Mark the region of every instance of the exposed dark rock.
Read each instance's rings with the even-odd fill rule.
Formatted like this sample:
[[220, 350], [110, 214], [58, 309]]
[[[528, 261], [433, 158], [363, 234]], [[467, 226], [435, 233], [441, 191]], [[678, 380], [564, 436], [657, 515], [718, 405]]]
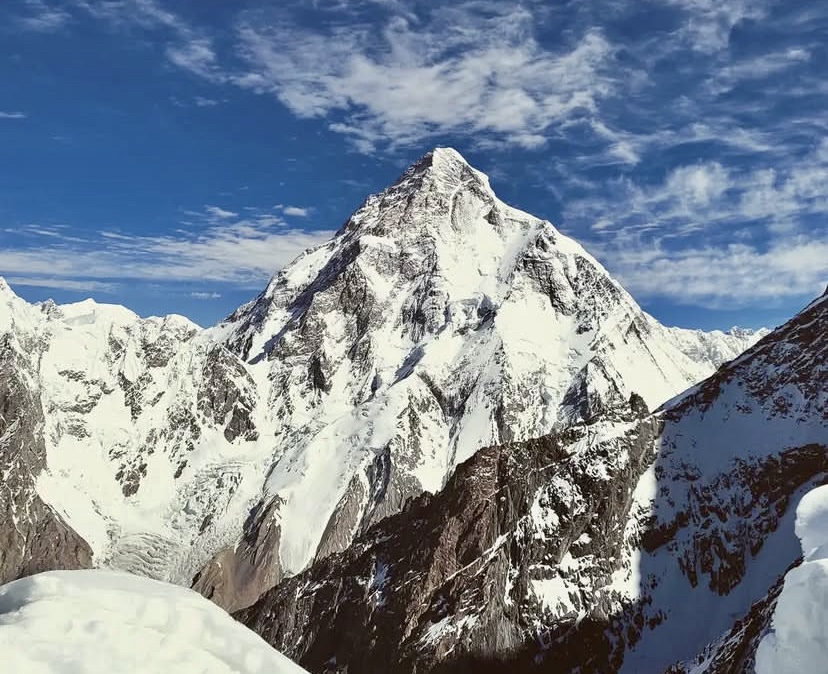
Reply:
[[[222, 549], [213, 558], [193, 579], [192, 588], [228, 611], [241, 609], [255, 602], [264, 591], [274, 586], [282, 577], [283, 572], [278, 554], [280, 533], [279, 518], [280, 501], [277, 497], [266, 503], [261, 503], [251, 513], [245, 525], [242, 538], [232, 547]], [[208, 525], [202, 522], [202, 530]]]
[[133, 420], [137, 419], [143, 411], [143, 394], [146, 387], [152, 380], [150, 373], [144, 373], [137, 378], [134, 382], [129, 380], [123, 373], [119, 373], [118, 378], [119, 384], [124, 393], [124, 399], [125, 403], [130, 409]]
[[45, 465], [45, 445], [43, 435], [43, 413], [38, 395], [26, 373], [25, 363], [17, 355], [11, 338], [7, 336], [0, 340], [0, 472], [3, 476], [0, 492], [0, 584], [46, 570], [59, 569], [88, 568], [92, 562], [92, 552], [86, 542], [63, 521], [61, 517], [42, 501], [35, 488], [35, 481]]
[[365, 489], [359, 477], [355, 476], [351, 481], [345, 494], [340, 501], [326, 527], [316, 553], [316, 559], [320, 560], [335, 552], [342, 551], [350, 545], [353, 537], [353, 532], [356, 528], [362, 514], [362, 507]]
[[[386, 672], [468, 671], [463, 668], [508, 662], [514, 671], [532, 670], [562, 634], [579, 633], [597, 667], [618, 657], [602, 631], [611, 622], [612, 601], [595, 582], [595, 592], [576, 599], [589, 618], [576, 626], [566, 615], [545, 624], [539, 635], [530, 628], [545, 612], [536, 602], [526, 599], [529, 583], [559, 574], [558, 563], [568, 553], [583, 559], [600, 552], [601, 558], [593, 570], [598, 579], [607, 577], [616, 569], [611, 559], [619, 559], [632, 488], [651, 457], [648, 452], [659, 424], [648, 419], [611, 446], [590, 447], [590, 457], [569, 455], [567, 447], [589, 434], [589, 428], [573, 429], [568, 435], [485, 449], [461, 465], [440, 494], [419, 496], [401, 513], [381, 521], [345, 551], [322, 557], [307, 571], [283, 582], [236, 616], [313, 672], [335, 671]], [[558, 521], [554, 538], [537, 535], [531, 509], [538, 498], [543, 500], [542, 508]], [[568, 638], [565, 648], [552, 648], [550, 655], [559, 666], [583, 664], [585, 651]], [[610, 455], [624, 455], [606, 479], [592, 476], [588, 468], [600, 457], [609, 459]], [[552, 477], [572, 485], [584, 495], [572, 501], [557, 494]]]
[[[770, 629], [776, 603], [784, 585], [784, 575], [771, 587], [766, 595], [754, 603], [747, 614], [735, 622], [731, 630], [717, 641], [711, 644], [692, 662], [677, 663], [668, 668], [664, 674], [687, 674], [694, 668], [704, 663], [704, 674], [754, 674], [755, 658], [757, 648], [762, 638]], [[790, 568], [797, 566], [802, 560], [798, 560]]]
[[251, 415], [256, 403], [254, 383], [241, 362], [224, 347], [216, 346], [209, 353], [202, 369], [201, 385], [197, 395], [197, 410], [212, 423], [224, 427], [224, 437], [231, 442], [240, 437], [249, 441], [255, 440], [259, 435]]
[[[670, 607], [655, 603], [660, 585], [704, 585], [724, 597], [743, 582], [756, 556], [779, 525], [795, 495], [809, 485], [823, 483], [828, 472], [828, 442], [795, 443], [795, 438], [824, 438], [824, 403], [827, 380], [824, 331], [826, 307], [819, 306], [798, 316], [666, 410], [650, 415], [640, 395], [605, 395], [591, 402], [589, 387], [572, 385], [572, 409], [591, 420], [542, 439], [483, 449], [459, 467], [439, 494], [415, 497], [400, 513], [381, 520], [340, 553], [332, 546], [305, 572], [284, 580], [236, 617], [313, 672], [389, 673], [499, 671], [614, 672], [622, 666], [627, 652], [668, 619]], [[704, 457], [726, 450], [713, 442], [702, 420], [707, 413], [726, 422], [731, 414], [745, 415], [759, 424], [796, 419], [789, 436], [758, 451], [750, 446], [714, 461], [715, 473], [700, 470]], [[723, 638], [708, 648], [709, 674], [750, 672], [756, 644], [769, 620], [777, 587]], [[637, 549], [659, 561], [654, 572], [642, 561], [637, 599], [613, 589], [616, 574], [632, 570], [630, 560]], [[655, 458], [653, 515], [641, 504], [631, 513], [632, 494], [640, 477]], [[392, 475], [386, 452], [379, 452], [368, 474], [368, 485], [380, 495], [387, 491]], [[429, 379], [421, 377], [441, 413], [455, 407]], [[646, 324], [631, 323], [628, 339], [642, 339]], [[353, 526], [354, 516], [338, 521], [333, 528]], [[354, 509], [344, 500], [343, 512]], [[593, 373], [581, 381], [597, 381]]]

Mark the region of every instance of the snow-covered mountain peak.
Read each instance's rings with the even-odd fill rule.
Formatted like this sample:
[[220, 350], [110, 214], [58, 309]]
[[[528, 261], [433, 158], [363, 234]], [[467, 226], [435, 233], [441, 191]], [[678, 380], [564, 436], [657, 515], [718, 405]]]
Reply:
[[[419, 235], [430, 235], [439, 239], [450, 237], [452, 232], [461, 236], [467, 244], [474, 245], [472, 232], [462, 224], [478, 219], [486, 219], [489, 228], [499, 229], [504, 220], [512, 219], [540, 221], [535, 217], [507, 206], [497, 198], [492, 189], [487, 175], [471, 166], [457, 151], [449, 148], [437, 148], [414, 163], [388, 188], [368, 198], [361, 208], [345, 223], [344, 232], [351, 235], [366, 234], [377, 234], [377, 226], [382, 230], [380, 235], [396, 239]], [[544, 223], [553, 231], [550, 223]]]
[[485, 178], [452, 149], [437, 149], [409, 169], [395, 184], [368, 199], [329, 242], [303, 254], [273, 278], [264, 292], [218, 326], [202, 331], [181, 317], [142, 319], [124, 308], [87, 301], [44, 309], [14, 298], [0, 304], [30, 335], [19, 341], [18, 353], [44, 413], [28, 408], [25, 414], [43, 433], [44, 470], [37, 479], [37, 492], [89, 545], [97, 563], [183, 582], [198, 573], [198, 588], [227, 606], [244, 606], [282, 577], [347, 546], [355, 535], [403, 507], [409, 497], [441, 489], [456, 466], [485, 446], [537, 437], [587, 420], [635, 395], [651, 409], [707, 375], [744, 343], [731, 338], [726, 348], [717, 345], [725, 336], [666, 328], [647, 315], [592, 256], [548, 222], [503, 203]]
[[14, 294], [4, 277], [0, 276], [0, 295]]
[[31, 307], [15, 293], [2, 276], [0, 276], [0, 334], [23, 322], [25, 324], [29, 324], [28, 315], [29, 317]]
[[750, 338], [755, 336], [759, 338], [763, 337], [772, 331], [768, 328], [763, 327], [757, 329], [745, 328], [738, 326], [733, 326], [723, 334], [738, 338]]
[[417, 160], [405, 171], [404, 175], [410, 175], [431, 173], [444, 177], [459, 176], [471, 170], [481, 176], [485, 176], [472, 167], [458, 151], [449, 147], [436, 147]]
[[132, 311], [121, 305], [99, 303], [90, 297], [81, 301], [59, 305], [62, 320], [68, 325], [86, 325], [98, 323], [115, 324], [131, 324], [140, 320], [139, 316]]
[[[773, 619], [776, 635], [768, 631], [768, 605], [779, 593], [775, 580], [801, 552], [792, 537], [792, 508], [805, 488], [825, 481], [827, 462], [828, 300], [811, 305], [694, 389], [682, 405], [648, 415], [636, 398], [550, 436], [482, 449], [458, 467], [437, 495], [414, 499], [400, 514], [375, 525], [341, 554], [328, 556], [275, 588], [237, 617], [315, 672], [333, 652], [340, 671], [540, 672], [669, 672], [677, 674], [718, 674], [753, 671], [752, 654], [761, 635], [769, 659], [761, 672], [798, 671], [823, 671], [828, 541], [826, 492], [799, 503], [796, 528], [806, 563], [788, 574]], [[699, 332], [667, 335], [701, 349], [716, 340], [698, 340]], [[610, 367], [624, 358], [619, 342], [613, 342], [613, 358], [595, 360]], [[665, 336], [652, 324], [645, 345]], [[766, 600], [750, 605], [770, 587]], [[803, 614], [820, 619], [802, 623]]]
[[430, 158], [433, 164], [450, 163], [461, 163], [469, 166], [468, 162], [464, 158], [459, 151], [451, 147], [444, 147], [438, 146], [424, 156], [424, 158]]
[[491, 192], [488, 175], [473, 167], [456, 149], [438, 147], [425, 155], [411, 166], [403, 175], [399, 182], [407, 183], [408, 179], [419, 176], [423, 179], [421, 189], [455, 189], [464, 182], [476, 185], [483, 189]]
[[[354, 534], [401, 507], [407, 497], [440, 489], [456, 465], [487, 445], [536, 437], [588, 418], [636, 393], [650, 409], [702, 378], [748, 344], [707, 333], [666, 329], [646, 313], [588, 252], [544, 220], [507, 205], [496, 197], [486, 178], [452, 150], [440, 149], [417, 161], [394, 185], [368, 198], [330, 242], [302, 256], [277, 275], [259, 298], [238, 311], [214, 333], [251, 368], [253, 378], [267, 383], [265, 422], [280, 452], [263, 492], [262, 513], [270, 499], [278, 498], [281, 567], [294, 573], [315, 558], [341, 548]], [[226, 574], [233, 561], [217, 559], [215, 574]]]

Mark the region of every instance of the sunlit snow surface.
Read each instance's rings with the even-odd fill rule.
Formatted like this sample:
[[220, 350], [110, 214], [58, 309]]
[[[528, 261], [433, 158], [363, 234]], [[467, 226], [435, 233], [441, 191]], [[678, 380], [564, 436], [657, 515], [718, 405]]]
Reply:
[[39, 574], [0, 587], [0, 669], [11, 674], [95, 674], [106, 672], [153, 674], [301, 674], [305, 671], [273, 649], [260, 638], [209, 601], [190, 590], [124, 573], [105, 571], [59, 571]]
[[[218, 326], [202, 331], [182, 317], [142, 319], [124, 308], [87, 301], [62, 306], [25, 304], [0, 279], [0, 326], [12, 326], [10, 342], [42, 404], [46, 468], [36, 477], [37, 494], [92, 548], [94, 564], [186, 584], [222, 549], [234, 549], [251, 509], [279, 498], [272, 515], [279, 528], [279, 562], [286, 572], [297, 573], [315, 558], [330, 523], [350, 498], [355, 504], [348, 519], [335, 526], [342, 544], [383, 514], [396, 511], [409, 495], [439, 490], [454, 467], [487, 445], [542, 436], [596, 411], [599, 402], [639, 394], [651, 409], [705, 377], [760, 336], [667, 329], [646, 314], [581, 246], [544, 221], [498, 201], [485, 175], [475, 171], [455, 151], [436, 150], [428, 168], [410, 169], [396, 185], [368, 199], [330, 242], [303, 255], [277, 274], [263, 294]], [[222, 402], [235, 399], [253, 431], [228, 439], [225, 430], [233, 415]]]
[[828, 485], [811, 490], [801, 501], [796, 515], [796, 533], [801, 542], [804, 560], [801, 565], [787, 573], [773, 616], [772, 631], [763, 638], [758, 647], [755, 666], [756, 674], [800, 674], [825, 671], [828, 666]]

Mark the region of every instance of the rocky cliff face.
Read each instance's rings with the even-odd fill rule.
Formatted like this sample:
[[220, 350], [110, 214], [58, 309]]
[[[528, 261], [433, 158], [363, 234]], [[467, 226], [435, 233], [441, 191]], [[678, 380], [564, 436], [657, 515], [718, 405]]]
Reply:
[[[254, 500], [235, 493], [242, 476], [220, 448], [242, 447], [256, 439], [250, 413], [257, 401], [257, 391], [242, 362], [221, 346], [204, 339], [200, 329], [182, 317], [141, 319], [124, 308], [87, 301], [62, 307], [51, 303], [32, 306], [19, 299], [4, 284], [0, 291], [0, 339], [3, 345], [1, 382], [3, 413], [0, 465], [7, 488], [0, 497], [10, 517], [4, 518], [9, 534], [27, 543], [4, 546], [4, 555], [20, 558], [7, 564], [0, 579], [4, 581], [38, 569], [108, 566], [188, 583], [195, 572], [219, 546], [237, 537], [235, 522], [221, 521], [231, 513], [243, 522]], [[29, 533], [16, 523], [24, 512], [39, 528]]]
[[[259, 507], [279, 496], [278, 517], [267, 525], [279, 528], [280, 563], [291, 574], [315, 560], [344, 549], [354, 537], [400, 509], [411, 497], [441, 489], [454, 468], [484, 446], [534, 438], [590, 420], [626, 401], [634, 389], [651, 408], [712, 371], [725, 355], [735, 353], [759, 336], [697, 333], [664, 328], [645, 313], [587, 252], [548, 223], [499, 202], [485, 178], [452, 150], [436, 150], [411, 167], [394, 186], [368, 199], [327, 245], [306, 254], [279, 274], [255, 301], [237, 311], [223, 327], [227, 344], [243, 359], [265, 372], [271, 385], [266, 400], [277, 453]], [[221, 595], [229, 568], [228, 555], [256, 556], [256, 549], [244, 544], [223, 551], [209, 573], [211, 590]], [[273, 533], [256, 538], [274, 541]]]
[[[180, 317], [142, 319], [123, 308], [88, 301], [70, 305], [27, 305], [5, 288], [0, 296], [0, 330], [18, 340], [35, 340], [7, 382], [26, 370], [28, 390], [43, 410], [42, 469], [32, 481], [37, 494], [90, 547], [91, 562], [195, 586], [226, 608], [244, 607], [282, 578], [348, 548], [353, 540], [425, 492], [439, 492], [456, 467], [484, 447], [519, 442], [593, 424], [627, 403], [633, 391], [650, 409], [698, 381], [759, 335], [698, 333], [665, 328], [645, 313], [586, 251], [547, 222], [506, 205], [495, 197], [486, 178], [450, 149], [429, 153], [388, 189], [368, 199], [328, 244], [304, 254], [273, 279], [263, 293], [219, 325], [204, 331]], [[15, 446], [35, 446], [17, 425], [6, 433]]]
[[686, 671], [677, 663], [707, 651], [713, 672], [740, 671], [766, 621], [777, 580], [800, 554], [792, 532], [792, 506], [803, 492], [828, 475], [828, 341], [828, 296], [823, 297], [695, 388], [649, 416], [637, 398], [604, 411], [594, 419], [543, 438], [484, 449], [462, 464], [439, 494], [419, 496], [403, 512], [371, 528], [342, 553], [333, 554], [271, 590], [237, 617], [315, 672], [401, 672], [502, 670], [579, 672], [608, 671]]
[[694, 658], [671, 665], [663, 674], [755, 674], [756, 654], [760, 643], [771, 627], [774, 610], [783, 585], [783, 578], [780, 577], [767, 593], [753, 604], [747, 614], [738, 618], [728, 632], [707, 646]]
[[0, 337], [0, 469], [3, 473], [0, 491], [0, 583], [54, 568], [83, 568], [90, 565], [92, 554], [88, 544], [38, 495], [35, 482], [45, 467], [46, 451], [44, 436], [44, 415], [27, 361], [23, 354], [38, 349], [37, 335], [18, 336], [7, 333]]
[[440, 494], [419, 496], [402, 513], [380, 522], [343, 553], [334, 554], [265, 594], [255, 605], [236, 616], [271, 642], [285, 648], [310, 671], [413, 672], [480, 670], [524, 671], [568, 633], [577, 632], [580, 636], [552, 654], [558, 667], [584, 667], [583, 671], [606, 671], [620, 656], [593, 626], [607, 626], [621, 609], [621, 586], [611, 582], [624, 546], [624, 529], [637, 479], [646, 467], [652, 442], [659, 430], [658, 420], [642, 421], [625, 405], [605, 415], [601, 423], [574, 427], [560, 435], [483, 449], [459, 467]]

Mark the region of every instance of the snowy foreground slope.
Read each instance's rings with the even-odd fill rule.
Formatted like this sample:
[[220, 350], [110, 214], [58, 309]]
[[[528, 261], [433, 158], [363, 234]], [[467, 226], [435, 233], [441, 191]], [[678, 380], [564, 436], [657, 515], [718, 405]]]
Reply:
[[825, 553], [828, 548], [828, 486], [820, 486], [805, 494], [796, 509], [795, 531], [800, 543], [802, 558], [759, 599], [752, 605], [749, 612], [739, 618], [730, 630], [711, 643], [694, 659], [676, 664], [670, 674], [799, 674], [825, 671], [828, 660], [828, 560]]
[[756, 674], [798, 674], [823, 671], [828, 663], [828, 486], [822, 486], [806, 494], [797, 509], [796, 532], [802, 545], [803, 564], [787, 573], [773, 613], [770, 632], [761, 639], [756, 656]]
[[[485, 448], [459, 466], [440, 493], [423, 495], [355, 540], [352, 545], [278, 585], [235, 616], [311, 671], [358, 671], [365, 674], [519, 672], [752, 674], [754, 655], [783, 576], [801, 553], [794, 531], [794, 512], [801, 496], [828, 477], [828, 293], [704, 381], [650, 415], [636, 395], [607, 408], [595, 418], [541, 438]], [[787, 627], [795, 612], [781, 598], [774, 619], [779, 626], [774, 649], [790, 649], [796, 625]], [[825, 568], [807, 563], [790, 574], [781, 595], [801, 600], [795, 585], [804, 577], [817, 578]]]
[[12, 674], [206, 674], [301, 674], [305, 672], [213, 604], [191, 590], [123, 573], [104, 571], [55, 571], [32, 576], [0, 587], [0, 659], [3, 671]]
[[636, 562], [650, 605], [641, 610], [645, 620], [659, 621], [659, 627], [645, 632], [624, 661], [630, 673], [663, 666], [666, 661], [695, 655], [751, 609], [751, 603], [764, 596], [801, 553], [793, 525], [796, 505], [804, 492], [828, 478], [828, 290], [785, 324], [708, 379], [665, 407], [662, 417], [665, 423], [655, 462], [637, 485], [638, 514], [633, 523], [642, 533], [643, 552]]
[[99, 566], [126, 570], [195, 587], [229, 609], [247, 605], [282, 578], [348, 546], [352, 539], [424, 491], [439, 491], [456, 466], [487, 445], [528, 439], [589, 421], [638, 394], [650, 409], [700, 380], [762, 336], [747, 332], [712, 333], [666, 328], [645, 313], [582, 247], [546, 222], [498, 201], [485, 177], [453, 150], [439, 149], [423, 158], [388, 189], [369, 198], [328, 243], [301, 256], [276, 276], [261, 295], [214, 328], [202, 330], [180, 316], [142, 319], [122, 307], [88, 301], [67, 305], [25, 303], [0, 281], [0, 396], [7, 406], [0, 424], [0, 467], [10, 488], [0, 494], [0, 581], [49, 568]]

